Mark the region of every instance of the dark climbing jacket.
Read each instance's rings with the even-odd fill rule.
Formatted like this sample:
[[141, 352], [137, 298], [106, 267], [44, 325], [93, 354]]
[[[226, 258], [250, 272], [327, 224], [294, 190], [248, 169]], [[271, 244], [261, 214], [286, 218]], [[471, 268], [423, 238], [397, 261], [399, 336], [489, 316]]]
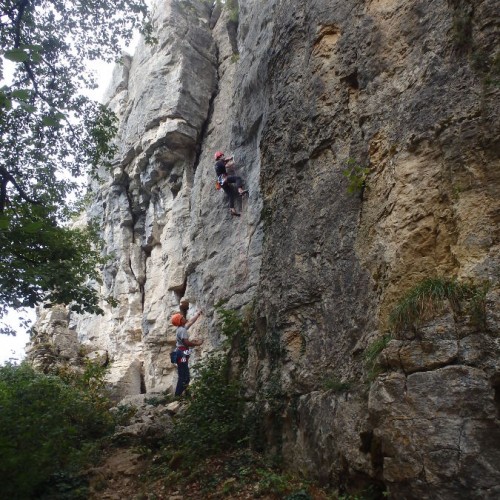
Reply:
[[225, 161], [221, 159], [216, 162], [214, 167], [215, 171], [217, 177], [219, 177], [223, 174], [227, 174], [226, 165], [226, 161]]
[[222, 160], [219, 160], [215, 163], [214, 168], [217, 178], [215, 185], [216, 189], [219, 190], [221, 189], [225, 182], [224, 175], [225, 173], [227, 176], [226, 164], [225, 160], [220, 159]]

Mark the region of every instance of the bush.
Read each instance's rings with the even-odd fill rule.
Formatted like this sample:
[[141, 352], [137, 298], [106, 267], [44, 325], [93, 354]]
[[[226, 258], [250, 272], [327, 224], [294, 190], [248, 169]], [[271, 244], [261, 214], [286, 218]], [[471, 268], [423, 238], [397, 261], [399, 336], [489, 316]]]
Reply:
[[196, 379], [190, 386], [191, 400], [182, 417], [176, 420], [172, 435], [172, 440], [177, 450], [182, 452], [188, 458], [203, 458], [221, 451], [233, 449], [246, 437], [243, 421], [244, 403], [240, 394], [240, 383], [236, 380], [229, 380], [229, 364], [228, 357], [223, 353], [215, 353], [210, 355], [201, 363], [194, 366], [197, 374]]
[[88, 395], [88, 391], [65, 382], [59, 376], [39, 374], [25, 363], [18, 366], [8, 365], [0, 367], [0, 427], [3, 431], [0, 435], [0, 487], [0, 498], [25, 499], [42, 497], [44, 488], [58, 474], [77, 472], [80, 467], [88, 460], [95, 441], [113, 430], [113, 422], [109, 413], [102, 405], [102, 400], [98, 399], [100, 405], [96, 405], [96, 398]]

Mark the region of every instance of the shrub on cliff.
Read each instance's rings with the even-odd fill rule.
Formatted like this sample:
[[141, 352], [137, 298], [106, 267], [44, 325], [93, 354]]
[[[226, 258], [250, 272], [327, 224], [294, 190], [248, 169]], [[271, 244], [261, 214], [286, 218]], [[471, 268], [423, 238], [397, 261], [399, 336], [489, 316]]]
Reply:
[[7, 365], [0, 368], [0, 427], [3, 431], [0, 435], [0, 498], [16, 499], [43, 498], [47, 488], [59, 478], [77, 471], [88, 460], [97, 440], [112, 431], [114, 426], [107, 406], [104, 406], [102, 397], [86, 387], [85, 374], [77, 384], [67, 382], [57, 376], [38, 373], [25, 363], [19, 366]]

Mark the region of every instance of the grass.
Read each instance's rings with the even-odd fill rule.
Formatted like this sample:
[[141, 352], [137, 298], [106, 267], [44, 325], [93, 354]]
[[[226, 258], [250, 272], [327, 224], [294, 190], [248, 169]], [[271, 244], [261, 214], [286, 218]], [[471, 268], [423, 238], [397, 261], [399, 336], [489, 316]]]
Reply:
[[386, 348], [393, 336], [387, 334], [377, 339], [368, 346], [364, 353], [364, 357], [366, 365], [368, 372], [368, 380], [372, 381], [382, 372], [382, 368], [377, 364], [377, 359], [382, 350]]
[[334, 392], [339, 394], [347, 392], [350, 390], [352, 384], [348, 381], [342, 382], [338, 377], [332, 376], [327, 376], [322, 382], [322, 388], [327, 391], [330, 390]]
[[392, 338], [390, 335], [384, 335], [373, 342], [369, 345], [365, 351], [364, 356], [365, 360], [369, 363], [374, 363], [377, 357], [388, 344]]
[[452, 278], [434, 277], [436, 278], [427, 278], [408, 291], [396, 305], [389, 316], [389, 324], [392, 331], [397, 332], [417, 326], [420, 322], [433, 318], [444, 310], [446, 303], [450, 305], [454, 311], [459, 312], [466, 305], [468, 306], [466, 311], [470, 314], [472, 322], [478, 326], [484, 326], [485, 314], [485, 297], [489, 287], [488, 283], [479, 285], [464, 283]]

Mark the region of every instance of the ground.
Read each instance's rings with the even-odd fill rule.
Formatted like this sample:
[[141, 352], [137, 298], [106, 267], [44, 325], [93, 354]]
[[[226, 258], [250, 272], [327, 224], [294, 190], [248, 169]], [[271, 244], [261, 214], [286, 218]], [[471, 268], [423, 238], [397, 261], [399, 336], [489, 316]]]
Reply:
[[250, 499], [259, 498], [263, 500], [285, 499], [294, 500], [324, 500], [338, 498], [333, 494], [328, 492], [311, 483], [288, 474], [280, 472], [261, 456], [248, 450], [240, 450], [209, 458], [188, 469], [178, 463], [183, 459], [175, 455], [165, 455], [147, 450], [124, 448], [109, 449], [103, 463], [88, 472], [91, 492], [88, 500], [175, 500], [198, 499]]

